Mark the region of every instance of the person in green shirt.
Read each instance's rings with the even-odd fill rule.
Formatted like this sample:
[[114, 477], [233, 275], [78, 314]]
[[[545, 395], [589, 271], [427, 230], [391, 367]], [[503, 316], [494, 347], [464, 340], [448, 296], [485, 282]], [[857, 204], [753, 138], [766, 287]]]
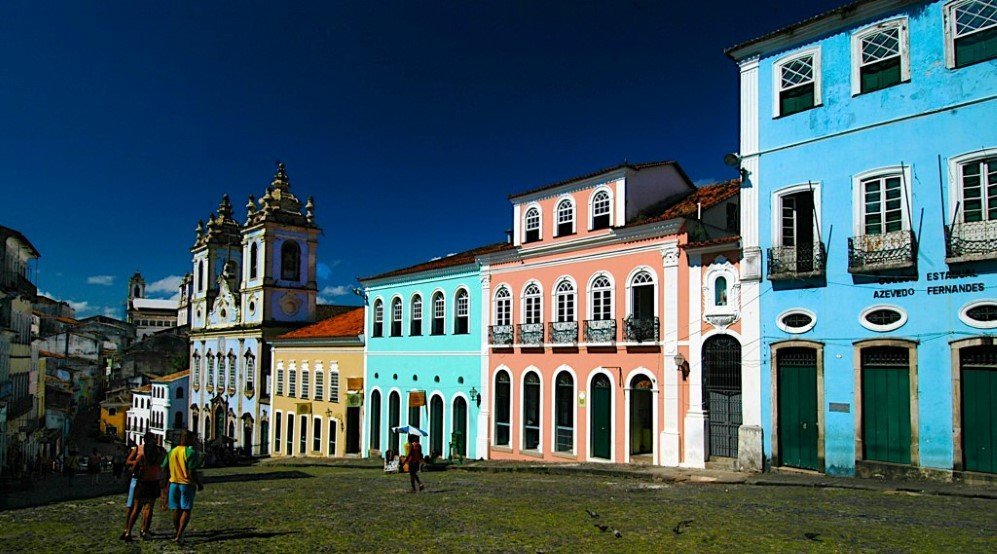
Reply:
[[164, 510], [167, 506], [173, 513], [173, 519], [175, 531], [173, 542], [180, 543], [184, 532], [190, 520], [196, 491], [204, 490], [198, 469], [201, 464], [201, 459], [192, 445], [193, 439], [189, 431], [182, 431], [179, 435], [178, 445], [173, 447], [162, 463], [164, 488], [167, 482], [169, 489], [164, 498]]

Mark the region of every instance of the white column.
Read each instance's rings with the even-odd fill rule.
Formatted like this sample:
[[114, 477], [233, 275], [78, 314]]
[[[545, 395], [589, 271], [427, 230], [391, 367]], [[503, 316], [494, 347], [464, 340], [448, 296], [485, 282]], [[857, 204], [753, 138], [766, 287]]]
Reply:
[[758, 217], [759, 209], [759, 136], [758, 57], [741, 62], [741, 164], [743, 179], [740, 198], [741, 212], [741, 232], [744, 255], [741, 265], [741, 327], [743, 340], [742, 349], [742, 425], [739, 429], [738, 442], [738, 467], [743, 470], [760, 471], [763, 467], [763, 450], [761, 416], [761, 345], [759, 296], [761, 289], [761, 254]]
[[490, 356], [489, 335], [491, 299], [490, 285], [491, 277], [487, 272], [490, 267], [482, 265], [480, 278], [481, 286], [481, 319], [480, 323], [481, 329], [480, 335], [481, 341], [481, 376], [479, 390], [479, 396], [481, 404], [478, 413], [475, 452], [476, 458], [488, 459], [488, 437], [490, 414]]
[[703, 408], [701, 341], [702, 317], [702, 263], [700, 254], [689, 254], [688, 258], [689, 300], [689, 340], [689, 399], [690, 407], [684, 418], [685, 446], [683, 466], [703, 468], [706, 460], [707, 415]]
[[661, 388], [661, 401], [665, 421], [660, 437], [660, 458], [657, 462], [665, 466], [678, 466], [680, 461], [680, 441], [678, 421], [681, 416], [679, 397], [679, 373], [673, 359], [678, 352], [679, 319], [678, 315], [678, 269], [680, 254], [677, 243], [669, 243], [661, 250], [663, 267], [662, 289], [663, 293], [662, 305], [664, 306], [662, 326], [664, 330], [663, 382]]

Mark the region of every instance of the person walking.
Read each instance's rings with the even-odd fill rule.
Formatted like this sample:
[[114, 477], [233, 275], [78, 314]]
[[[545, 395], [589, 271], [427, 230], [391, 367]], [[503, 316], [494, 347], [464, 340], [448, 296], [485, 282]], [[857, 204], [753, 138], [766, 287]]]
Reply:
[[192, 437], [189, 431], [184, 430], [179, 433], [178, 445], [173, 448], [162, 463], [162, 469], [166, 472], [163, 476], [163, 481], [169, 483], [168, 493], [163, 500], [164, 506], [173, 511], [173, 520], [175, 532], [173, 542], [179, 544], [182, 540], [184, 531], [189, 523], [194, 502], [195, 492], [204, 489], [198, 469], [201, 462], [200, 457], [192, 446]]
[[112, 471], [115, 483], [120, 482], [123, 472], [125, 464], [125, 457], [122, 453], [122, 447], [117, 447], [112, 458]]
[[100, 482], [99, 478], [101, 469], [101, 464], [102, 460], [95, 447], [91, 455], [88, 460], [87, 472], [91, 477], [91, 486], [99, 486]]
[[132, 541], [132, 529], [140, 514], [143, 520], [140, 529], [140, 537], [144, 539], [148, 537], [152, 521], [153, 509], [156, 499], [160, 497], [161, 490], [162, 470], [161, 466], [167, 454], [159, 445], [156, 435], [150, 432], [144, 436], [144, 445], [140, 448], [136, 448], [133, 465], [133, 482], [137, 482], [134, 489], [132, 505], [127, 517], [125, 529], [119, 538], [125, 541]]
[[425, 487], [418, 474], [421, 465], [423, 461], [423, 456], [421, 444], [417, 435], [411, 434], [409, 436], [408, 453], [405, 460], [408, 465], [408, 469], [412, 488], [411, 492], [416, 493], [425, 489]]

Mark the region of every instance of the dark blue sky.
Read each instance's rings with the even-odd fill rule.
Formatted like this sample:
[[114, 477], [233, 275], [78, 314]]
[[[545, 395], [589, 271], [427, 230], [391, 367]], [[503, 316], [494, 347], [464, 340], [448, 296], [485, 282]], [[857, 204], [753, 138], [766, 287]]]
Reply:
[[193, 228], [229, 192], [241, 221], [248, 194], [261, 195], [279, 159], [286, 162], [295, 194], [315, 197], [317, 220], [324, 230], [319, 249], [322, 298], [337, 302], [356, 302], [345, 290], [359, 277], [502, 239], [512, 220], [507, 194], [623, 161], [676, 159], [697, 182], [734, 176], [720, 158], [737, 147], [737, 70], [722, 49], [837, 5], [841, 1], [676, 3], [637, 1], [620, 2], [334, 2], [293, 4], [234, 2], [172, 6], [125, 2], [67, 2], [59, 9], [12, 1], [0, 8], [0, 223], [23, 231], [42, 252], [37, 277], [40, 290], [76, 303], [82, 316], [112, 310], [120, 317], [127, 278], [138, 269], [151, 282], [189, 272]]

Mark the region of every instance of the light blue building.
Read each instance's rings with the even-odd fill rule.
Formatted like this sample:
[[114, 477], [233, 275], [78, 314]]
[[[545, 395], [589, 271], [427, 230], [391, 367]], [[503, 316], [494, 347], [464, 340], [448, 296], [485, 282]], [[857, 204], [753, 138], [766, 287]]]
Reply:
[[487, 415], [482, 413], [488, 367], [482, 329], [488, 320], [488, 305], [481, 301], [482, 271], [475, 257], [510, 246], [499, 244], [454, 254], [422, 264], [362, 279], [368, 305], [366, 326], [365, 413], [368, 455], [377, 456], [388, 450], [399, 452], [407, 438], [390, 431], [399, 425], [413, 425], [428, 432], [430, 436], [422, 441], [425, 454], [438, 453], [445, 457], [453, 455], [476, 459], [487, 457]]
[[997, 472], [997, 348], [993, 344], [997, 305], [997, 0], [914, 1], [862, 0], [731, 48], [727, 54], [740, 65], [741, 106], [742, 234], [745, 247], [745, 298], [756, 300], [761, 347], [747, 365], [758, 363], [766, 463], [846, 475], [915, 470], [922, 473]]

